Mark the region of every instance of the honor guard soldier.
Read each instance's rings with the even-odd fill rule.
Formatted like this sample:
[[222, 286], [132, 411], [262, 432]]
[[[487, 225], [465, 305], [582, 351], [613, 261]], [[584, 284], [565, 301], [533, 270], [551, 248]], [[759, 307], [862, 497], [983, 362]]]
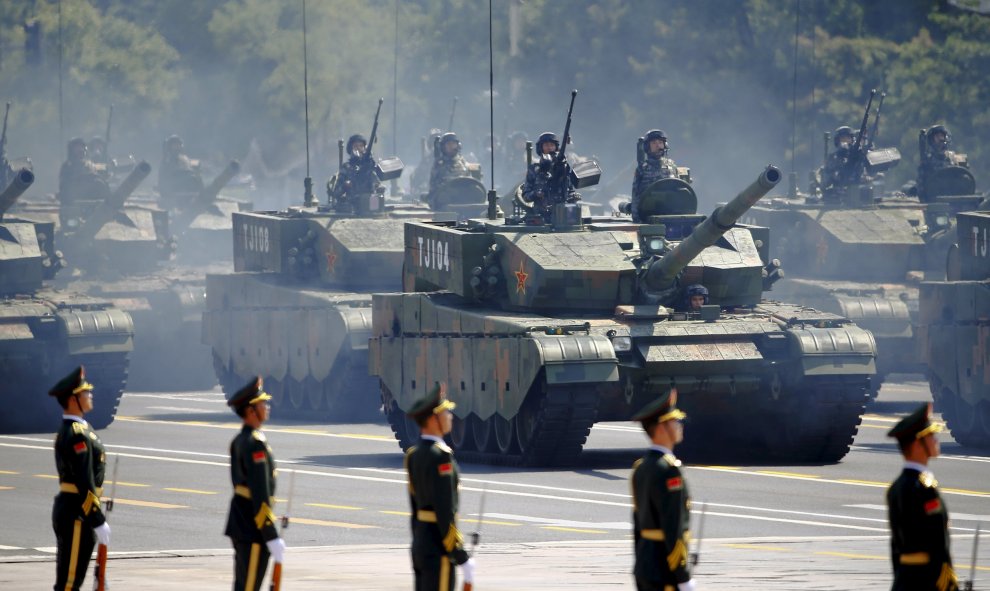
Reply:
[[234, 494], [231, 501], [225, 533], [232, 541], [235, 554], [235, 574], [234, 591], [259, 591], [270, 557], [277, 563], [282, 563], [285, 549], [284, 541], [279, 536], [275, 526], [274, 499], [276, 475], [272, 453], [265, 436], [260, 429], [269, 416], [271, 396], [264, 392], [262, 380], [259, 376], [229, 398], [228, 404], [243, 421], [242, 429], [230, 444], [230, 465]]
[[80, 366], [51, 389], [49, 395], [56, 397], [64, 412], [61, 426], [56, 435], [54, 447], [59, 483], [59, 492], [54, 501], [52, 520], [57, 542], [55, 591], [77, 591], [82, 584], [96, 541], [103, 545], [110, 545], [110, 529], [102, 509], [100, 500], [105, 473], [105, 450], [97, 434], [82, 416], [93, 409], [93, 385], [86, 381], [84, 368]]
[[452, 563], [461, 566], [465, 583], [474, 583], [474, 561], [464, 549], [462, 536], [455, 525], [458, 508], [458, 468], [451, 449], [442, 439], [451, 430], [453, 418], [451, 411], [456, 404], [446, 399], [444, 390], [438, 382], [425, 397], [415, 403], [407, 414], [417, 422], [421, 432], [420, 441], [406, 452], [405, 459], [411, 508], [411, 524], [413, 537], [412, 556], [416, 591], [453, 591], [455, 583]]
[[948, 526], [948, 511], [937, 490], [937, 482], [928, 468], [928, 461], [939, 455], [940, 447], [935, 435], [942, 430], [942, 425], [930, 421], [931, 403], [922, 406], [899, 422], [888, 432], [888, 436], [895, 438], [905, 460], [903, 470], [887, 491], [888, 518], [891, 530], [891, 550], [894, 573], [892, 591], [923, 590], [954, 591], [959, 589], [956, 575], [952, 567]]
[[645, 407], [632, 419], [641, 423], [652, 444], [646, 455], [634, 464], [631, 481], [634, 510], [633, 518], [635, 563], [634, 574], [638, 591], [671, 591], [676, 586], [679, 591], [689, 591], [695, 589], [688, 566], [689, 521], [690, 499], [687, 486], [680, 468], [681, 463], [673, 454], [673, 447], [683, 439], [682, 420], [686, 415], [676, 407], [677, 391], [673, 389]]

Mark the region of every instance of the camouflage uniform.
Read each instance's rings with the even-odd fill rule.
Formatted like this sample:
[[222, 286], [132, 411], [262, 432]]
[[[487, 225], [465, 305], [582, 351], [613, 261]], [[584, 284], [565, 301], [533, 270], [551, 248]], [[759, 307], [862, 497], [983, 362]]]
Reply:
[[61, 166], [59, 176], [59, 200], [62, 205], [71, 204], [79, 199], [96, 200], [103, 200], [110, 196], [110, 190], [107, 180], [108, 175], [105, 167], [94, 163], [86, 157], [84, 152], [81, 157], [72, 153], [74, 146], [81, 144], [85, 149], [85, 143], [80, 139], [76, 138], [69, 142], [69, 157]]
[[429, 186], [429, 193], [433, 192], [449, 180], [453, 178], [465, 177], [470, 176], [470, 173], [467, 162], [461, 154], [457, 153], [451, 157], [443, 156], [436, 160], [431, 171]]
[[165, 196], [173, 196], [179, 194], [188, 194], [193, 193], [197, 194], [203, 190], [204, 184], [198, 168], [187, 155], [180, 153], [176, 155], [167, 155], [163, 157], [159, 167], [159, 192]]
[[[918, 195], [924, 202], [936, 196], [928, 194], [928, 181], [930, 176], [938, 170], [954, 166], [967, 166], [964, 159], [959, 156], [953, 151], [948, 149], [949, 137], [948, 130], [941, 126], [934, 126], [928, 130], [926, 141], [927, 148], [922, 153], [918, 169], [917, 188]], [[946, 134], [946, 144], [941, 148], [932, 145], [930, 137], [936, 130]]]
[[563, 170], [563, 179], [554, 179], [551, 172], [553, 155], [549, 155], [529, 166], [522, 192], [524, 199], [534, 204], [534, 208], [548, 223], [551, 218], [553, 206], [558, 203], [573, 202], [578, 200], [579, 196], [573, 186], [570, 176], [570, 168], [565, 159]]

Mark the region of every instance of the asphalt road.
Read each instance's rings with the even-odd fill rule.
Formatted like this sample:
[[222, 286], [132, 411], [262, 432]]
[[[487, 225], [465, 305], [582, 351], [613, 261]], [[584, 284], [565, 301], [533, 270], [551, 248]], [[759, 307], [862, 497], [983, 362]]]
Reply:
[[[853, 449], [840, 463], [829, 465], [688, 465], [685, 471], [694, 502], [695, 520], [705, 508], [703, 552], [725, 564], [829, 562], [839, 571], [890, 572], [884, 491], [902, 466], [895, 444], [884, 435], [898, 417], [929, 397], [926, 383], [906, 379], [885, 384], [877, 402], [868, 409]], [[218, 391], [171, 393], [127, 393], [115, 422], [100, 434], [111, 455], [108, 473], [117, 460], [116, 506], [110, 517], [113, 534], [112, 557], [229, 552], [229, 541], [222, 535], [230, 492], [226, 447], [240, 425]], [[279, 464], [278, 515], [284, 512], [291, 494], [291, 525], [283, 534], [292, 549], [380, 545], [401, 547], [409, 542], [408, 509], [401, 452], [385, 424], [318, 425], [275, 419], [264, 428]], [[646, 443], [640, 429], [633, 424], [608, 423], [595, 426], [578, 466], [566, 470], [524, 469], [462, 465], [461, 530], [474, 531], [483, 492], [487, 490], [481, 531], [488, 547], [548, 546], [626, 548], [631, 537], [627, 474]], [[51, 500], [56, 490], [50, 433], [0, 437], [0, 499], [5, 509], [0, 538], [0, 564], [52, 559], [54, 539], [50, 523]], [[941, 456], [932, 465], [950, 513], [955, 561], [961, 576], [968, 575], [973, 532], [979, 521], [985, 535], [990, 528], [990, 452], [960, 447], [944, 432]], [[628, 583], [629, 552], [599, 551], [595, 556], [619, 582]], [[984, 539], [977, 563], [977, 578], [990, 581], [990, 539]]]

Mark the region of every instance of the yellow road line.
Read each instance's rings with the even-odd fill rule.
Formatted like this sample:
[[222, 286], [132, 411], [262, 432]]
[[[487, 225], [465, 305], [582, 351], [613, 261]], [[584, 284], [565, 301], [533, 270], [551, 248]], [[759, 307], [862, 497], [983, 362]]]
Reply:
[[[480, 523], [490, 525], [513, 526], [520, 526], [523, 524], [519, 523], [509, 522], [493, 520], [482, 519]], [[466, 526], [468, 524], [475, 524], [479, 522], [475, 519], [465, 519], [460, 522]]]
[[541, 529], [560, 531], [580, 533], [606, 534], [609, 532], [602, 530], [574, 528], [558, 526], [541, 526]]
[[305, 503], [306, 507], [307, 506], [322, 508], [334, 509], [345, 510], [351, 510], [356, 511], [363, 510], [363, 508], [351, 506], [320, 503]]
[[214, 495], [219, 493], [212, 491], [207, 491], [194, 489], [178, 488], [167, 487], [163, 490], [174, 492], [194, 494], [207, 495]]
[[406, 517], [410, 517], [410, 513], [407, 511], [399, 511], [381, 510], [380, 513], [384, 514], [393, 515], [397, 515]]
[[838, 479], [838, 482], [845, 483], [861, 485], [877, 487], [888, 487], [890, 483], [883, 482], [862, 480], [854, 479]]
[[818, 551], [813, 553], [818, 555], [857, 559], [885, 560], [889, 560], [890, 556], [873, 555], [853, 553], [826, 551]]
[[887, 425], [875, 425], [864, 423], [860, 424], [860, 428], [867, 428], [878, 429], [889, 430], [891, 426]]
[[13, 490], [14, 488], [15, 487], [7, 486], [0, 486], [0, 490]]
[[42, 474], [35, 474], [32, 476], [39, 478], [54, 479], [58, 479], [58, 475]]
[[292, 523], [297, 523], [301, 524], [343, 528], [352, 529], [367, 529], [378, 528], [378, 526], [331, 521], [294, 517], [290, 519]]
[[19, 472], [3, 470], [0, 470], [0, 474], [5, 475], [17, 475], [20, 473]]
[[[128, 487], [134, 487], [145, 488], [150, 487], [150, 484], [126, 482], [120, 481], [116, 483], [117, 486]], [[105, 481], [104, 486], [105, 489], [109, 487], [115, 483], [113, 481]]]
[[756, 544], [730, 543], [732, 544], [722, 544], [723, 546], [732, 548], [760, 550], [784, 552], [793, 552], [794, 550], [789, 548]]
[[188, 506], [182, 505], [162, 503], [148, 501], [132, 500], [118, 498], [114, 500], [115, 504], [119, 504], [162, 509], [181, 509], [188, 508]]
[[796, 478], [801, 478], [816, 479], [821, 477], [817, 475], [779, 471], [763, 470], [757, 470], [756, 473], [781, 476]]
[[[323, 437], [368, 440], [387, 442], [395, 441], [394, 437], [368, 434], [340, 433], [332, 433], [318, 430], [295, 428], [276, 428], [268, 426], [263, 430], [267, 433], [283, 433], [313, 435]], [[225, 423], [202, 421], [183, 421], [155, 420], [136, 417], [118, 417], [114, 420], [121, 421], [154, 424], [167, 424], [187, 426], [208, 427], [229, 430], [238, 430], [242, 427], [241, 423]]]

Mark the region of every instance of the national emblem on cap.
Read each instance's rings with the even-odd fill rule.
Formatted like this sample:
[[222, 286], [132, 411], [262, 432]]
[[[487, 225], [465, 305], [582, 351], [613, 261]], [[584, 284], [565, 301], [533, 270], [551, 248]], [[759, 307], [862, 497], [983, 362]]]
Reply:
[[457, 407], [455, 403], [446, 398], [446, 385], [436, 381], [434, 385], [427, 394], [427, 395], [415, 402], [407, 413], [408, 416], [415, 418], [423, 417], [429, 414], [438, 414], [446, 410], [452, 410]]
[[909, 441], [923, 438], [924, 436], [942, 431], [944, 427], [940, 424], [931, 422], [930, 418], [932, 410], [932, 403], [927, 403], [922, 405], [910, 414], [897, 423], [887, 434], [888, 437], [893, 437], [900, 441]]
[[273, 398], [263, 390], [263, 381], [261, 377], [257, 376], [239, 390], [228, 400], [227, 404], [236, 410], [254, 403], [271, 400]]
[[632, 421], [643, 422], [655, 422], [659, 423], [671, 420], [680, 420], [686, 418], [686, 414], [682, 411], [676, 408], [677, 396], [677, 392], [676, 388], [671, 388], [668, 392], [643, 407], [637, 414], [632, 417]]
[[84, 392], [93, 390], [93, 385], [86, 381], [85, 374], [85, 370], [83, 366], [79, 366], [68, 375], [57, 383], [49, 392], [49, 395], [59, 398]]

